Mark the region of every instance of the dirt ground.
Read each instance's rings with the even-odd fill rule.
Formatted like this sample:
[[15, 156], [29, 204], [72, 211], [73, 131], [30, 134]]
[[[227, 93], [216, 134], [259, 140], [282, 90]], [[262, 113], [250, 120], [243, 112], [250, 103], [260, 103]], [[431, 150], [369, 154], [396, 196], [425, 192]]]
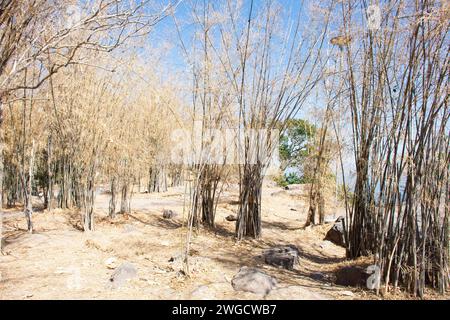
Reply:
[[[236, 188], [231, 187], [224, 191], [216, 215], [217, 228], [213, 232], [202, 228], [193, 234], [189, 260], [190, 274], [188, 278], [183, 274], [180, 255], [187, 230], [183, 225], [184, 188], [170, 188], [168, 192], [151, 194], [136, 194], [132, 201], [132, 214], [127, 216], [119, 215], [113, 222], [106, 215], [109, 198], [106, 194], [98, 195], [96, 202], [96, 222], [95, 231], [87, 233], [81, 232], [80, 213], [65, 210], [39, 211], [34, 214], [35, 233], [27, 234], [25, 217], [17, 210], [6, 210], [3, 220], [3, 253], [0, 257], [0, 299], [382, 299], [367, 290], [339, 286], [332, 284], [335, 269], [351, 263], [344, 260], [345, 250], [323, 239], [331, 224], [344, 210], [335, 203], [327, 203], [327, 225], [303, 229], [307, 209], [306, 202], [307, 191], [305, 186], [296, 186], [290, 191], [271, 185], [264, 188], [262, 210], [263, 234], [261, 239], [236, 242], [234, 238], [234, 223], [224, 220], [227, 215], [237, 213], [237, 197]], [[266, 296], [236, 291], [231, 287], [231, 279], [242, 266], [257, 267], [278, 280], [277, 288]], [[293, 244], [300, 249], [300, 262], [291, 272], [264, 264], [261, 254], [263, 250], [279, 244]], [[112, 289], [108, 287], [109, 279], [115, 268], [123, 262], [133, 263], [137, 270], [137, 276], [120, 288]], [[162, 219], [162, 209], [170, 209], [180, 214], [174, 219]], [[394, 299], [402, 296], [397, 295], [385, 297]]]

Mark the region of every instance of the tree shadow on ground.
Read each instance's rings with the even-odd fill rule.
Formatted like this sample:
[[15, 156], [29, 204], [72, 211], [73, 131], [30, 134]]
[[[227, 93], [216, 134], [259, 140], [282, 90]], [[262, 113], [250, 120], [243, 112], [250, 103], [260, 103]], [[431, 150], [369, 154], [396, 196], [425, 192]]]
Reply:
[[292, 226], [286, 223], [280, 222], [268, 222], [262, 221], [262, 227], [265, 229], [277, 229], [285, 231], [291, 231], [302, 230], [303, 228], [303, 226]]
[[67, 214], [66, 220], [67, 224], [71, 226], [73, 228], [78, 231], [84, 231], [83, 225], [81, 219], [82, 221], [81, 213], [77, 210], [70, 210]]
[[43, 239], [40, 237], [44, 237], [49, 239], [51, 237], [48, 235], [44, 233], [46, 232], [39, 232], [33, 231], [33, 233], [29, 233], [28, 230], [19, 228], [17, 229], [9, 232], [1, 239], [2, 243], [2, 249], [5, 249], [10, 245], [22, 242], [23, 241], [31, 241], [29, 242], [37, 245], [36, 238], [36, 236], [38, 241]]
[[139, 222], [145, 225], [150, 226], [154, 226], [163, 228], [168, 229], [177, 229], [181, 227], [182, 223], [176, 220], [170, 219], [166, 219], [159, 217], [154, 216], [150, 216], [150, 219], [146, 220], [143, 219], [135, 215], [129, 214], [130, 217]]
[[182, 223], [176, 220], [169, 219], [165, 219], [160, 217], [153, 217], [154, 223], [151, 224], [156, 226], [167, 229], [177, 229], [181, 227], [182, 227]]
[[242, 266], [257, 268], [277, 279], [278, 282], [284, 286], [299, 286], [323, 290], [333, 290], [327, 287], [333, 284], [333, 272], [321, 272], [321, 278], [317, 278], [317, 272], [311, 272], [299, 269], [297, 265], [293, 270], [289, 270], [274, 266], [268, 265], [264, 262], [264, 258], [260, 255], [249, 254], [246, 252], [240, 252], [233, 256], [227, 255], [226, 252], [215, 252], [215, 254], [207, 257], [214, 260], [228, 269], [237, 272]]
[[209, 228], [205, 227], [204, 229], [207, 233], [216, 235], [217, 236], [225, 238], [234, 238], [234, 232], [230, 230], [225, 226], [217, 224], [215, 224], [214, 228]]
[[305, 259], [318, 264], [333, 264], [342, 262], [346, 260], [345, 257], [339, 258], [341, 257], [332, 257], [320, 254], [319, 252], [315, 253], [307, 252], [302, 248], [298, 246], [299, 252], [299, 258], [301, 259]]
[[276, 278], [284, 286], [300, 286], [317, 289], [331, 291], [336, 291], [335, 286], [333, 289], [334, 279], [334, 271], [316, 270], [309, 270], [308, 265], [306, 261], [318, 264], [322, 264], [329, 265], [345, 261], [345, 258], [327, 256], [319, 253], [309, 252], [296, 243], [295, 244], [299, 250], [299, 263], [295, 266], [293, 270], [284, 269], [280, 267], [269, 265], [265, 263], [263, 254], [264, 250], [277, 246], [290, 244], [291, 243], [276, 242], [270, 240], [260, 239], [256, 240], [245, 240], [238, 242], [233, 252], [222, 248], [207, 256], [216, 261], [228, 269], [237, 271], [244, 266], [257, 268]]
[[145, 213], [145, 215], [146, 219], [142, 218], [139, 213], [135, 214], [128, 214], [128, 216], [137, 221], [143, 224], [149, 226], [153, 226], [168, 229], [177, 229], [181, 227], [182, 227], [182, 222], [177, 219], [166, 219], [156, 215], [161, 213], [153, 211], [149, 211]]

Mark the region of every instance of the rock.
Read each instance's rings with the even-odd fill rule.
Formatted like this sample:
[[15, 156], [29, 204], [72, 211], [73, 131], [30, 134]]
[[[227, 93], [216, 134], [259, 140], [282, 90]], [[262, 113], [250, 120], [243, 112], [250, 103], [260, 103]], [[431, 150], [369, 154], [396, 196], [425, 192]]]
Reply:
[[27, 293], [21, 297], [23, 298], [21, 299], [26, 299], [30, 298], [34, 296], [35, 295], [31, 293]]
[[289, 186], [289, 190], [301, 190], [305, 189], [305, 185], [301, 184], [290, 184]]
[[176, 276], [179, 278], [185, 278], [186, 276], [186, 275], [185, 271], [181, 270], [179, 270], [176, 272]]
[[[189, 261], [190, 269], [193, 273], [200, 272], [205, 272], [211, 269], [210, 268], [211, 260], [210, 258], [192, 255], [194, 251], [191, 249], [189, 253]], [[185, 257], [184, 253], [179, 253], [171, 256], [168, 260], [169, 264], [168, 263], [168, 268], [172, 273], [173, 271], [178, 272], [179, 270], [183, 270], [183, 261]]]
[[67, 274], [68, 272], [66, 268], [58, 267], [57, 268], [54, 273], [59, 275], [63, 274]]
[[324, 274], [319, 272], [316, 272], [311, 274], [311, 278], [318, 281], [327, 281], [328, 279], [327, 275]]
[[336, 219], [336, 220], [333, 226], [327, 233], [324, 239], [330, 241], [339, 246], [344, 247], [345, 247], [344, 228], [344, 223], [345, 217], [341, 216]]
[[239, 271], [233, 278], [231, 281], [232, 286], [236, 291], [240, 291], [251, 292], [257, 294], [267, 295], [272, 289], [276, 287], [277, 283], [276, 279], [259, 270], [255, 268], [251, 268], [244, 266]]
[[191, 293], [190, 298], [196, 300], [212, 300], [216, 299], [215, 293], [207, 286], [205, 285], [203, 285], [198, 287]]
[[231, 214], [229, 215], [225, 218], [226, 220], [231, 222], [233, 221], [237, 221], [237, 217], [235, 215]]
[[294, 208], [290, 208], [290, 211], [296, 211], [298, 210]]
[[357, 287], [366, 287], [367, 280], [370, 275], [366, 270], [366, 268], [359, 266], [347, 266], [338, 270], [335, 274], [336, 278], [335, 282], [337, 285]]
[[350, 291], [340, 291], [339, 293], [342, 295], [346, 296], [350, 296], [352, 297], [356, 295], [352, 292]]
[[159, 286], [159, 282], [156, 281], [152, 279], [146, 278], [142, 278], [138, 279], [140, 280], [147, 283], [148, 285], [155, 286]]
[[111, 276], [109, 280], [112, 288], [118, 288], [122, 286], [129, 280], [137, 276], [137, 271], [133, 264], [132, 264], [128, 262], [124, 262], [117, 268]]
[[113, 257], [109, 257], [111, 258], [106, 259], [104, 263], [105, 263], [106, 267], [109, 269], [115, 269], [117, 266], [117, 258]]
[[289, 186], [285, 186], [284, 189], [285, 190], [289, 190], [290, 189]]
[[284, 268], [289, 270], [293, 270], [294, 266], [298, 263], [299, 257], [299, 252], [298, 248], [293, 245], [288, 245], [284, 246], [279, 246], [271, 248], [267, 250], [263, 253], [265, 263], [276, 266]]
[[164, 209], [163, 212], [163, 218], [166, 219], [171, 219], [175, 218], [178, 214], [172, 210], [168, 210]]
[[171, 258], [167, 261], [170, 262], [172, 262], [170, 263], [181, 261], [183, 257], [183, 254], [181, 253], [179, 253], [175, 255], [170, 257]]

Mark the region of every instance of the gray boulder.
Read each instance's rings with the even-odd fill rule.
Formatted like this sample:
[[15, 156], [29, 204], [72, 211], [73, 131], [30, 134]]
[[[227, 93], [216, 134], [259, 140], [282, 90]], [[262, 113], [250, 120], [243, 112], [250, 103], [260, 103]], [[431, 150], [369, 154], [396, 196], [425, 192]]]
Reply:
[[264, 251], [263, 255], [265, 263], [275, 266], [285, 268], [283, 269], [293, 270], [294, 266], [298, 263], [299, 259], [299, 251], [297, 247], [293, 245], [288, 245], [284, 246], [280, 246], [274, 247]]
[[177, 213], [172, 210], [168, 210], [164, 209], [163, 212], [163, 218], [166, 219], [172, 219], [176, 217], [177, 215]]
[[137, 271], [133, 264], [132, 264], [128, 262], [123, 262], [119, 267], [115, 269], [114, 273], [111, 276], [109, 280], [111, 289], [112, 288], [118, 288], [122, 286], [129, 280], [137, 276]]
[[336, 219], [336, 220], [333, 226], [327, 233], [324, 240], [327, 240], [334, 243], [335, 244], [342, 247], [345, 247], [344, 226], [345, 217], [341, 216]]
[[249, 292], [257, 294], [267, 295], [272, 289], [276, 287], [277, 283], [276, 279], [259, 270], [255, 268], [251, 268], [244, 266], [239, 271], [233, 278], [231, 281], [233, 288], [237, 291], [242, 291]]

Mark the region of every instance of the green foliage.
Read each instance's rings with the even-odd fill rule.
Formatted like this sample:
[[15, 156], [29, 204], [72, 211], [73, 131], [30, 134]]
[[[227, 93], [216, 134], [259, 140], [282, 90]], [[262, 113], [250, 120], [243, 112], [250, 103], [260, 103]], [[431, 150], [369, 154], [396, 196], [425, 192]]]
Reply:
[[301, 179], [297, 173], [292, 172], [287, 175], [284, 176], [286, 181], [288, 185], [293, 184], [298, 184], [302, 183]]
[[280, 175], [273, 180], [279, 185], [279, 186], [284, 187], [288, 185], [295, 184], [302, 184], [309, 183], [310, 181], [309, 177], [299, 176], [299, 174], [294, 172], [290, 172], [289, 174]]
[[284, 175], [280, 175], [274, 178], [274, 182], [276, 182], [278, 186], [283, 187], [287, 186], [288, 184]]
[[299, 119], [288, 119], [285, 125], [286, 129], [280, 136], [280, 140], [279, 153], [283, 171], [289, 167], [298, 167], [301, 163], [309, 154], [309, 146], [316, 132], [316, 127], [308, 122], [307, 120]]

